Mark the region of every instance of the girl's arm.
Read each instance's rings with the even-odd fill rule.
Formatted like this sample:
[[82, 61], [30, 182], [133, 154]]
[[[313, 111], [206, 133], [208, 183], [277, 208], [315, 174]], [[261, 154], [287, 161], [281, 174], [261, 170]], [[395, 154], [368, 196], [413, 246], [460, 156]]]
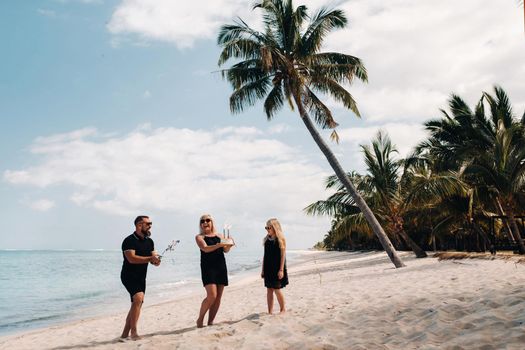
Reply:
[[286, 250], [286, 243], [284, 239], [283, 238], [282, 247], [281, 246], [280, 249], [281, 254], [280, 265], [278, 273], [278, 279], [282, 279], [284, 276], [284, 269]]
[[212, 252], [220, 248], [226, 246], [222, 243], [220, 243], [210, 246], [208, 246], [201, 235], [197, 235], [195, 239], [197, 244], [200, 249], [201, 250], [206, 253]]
[[264, 268], [265, 254], [263, 256], [262, 265], [261, 274], [261, 278], [264, 278]]

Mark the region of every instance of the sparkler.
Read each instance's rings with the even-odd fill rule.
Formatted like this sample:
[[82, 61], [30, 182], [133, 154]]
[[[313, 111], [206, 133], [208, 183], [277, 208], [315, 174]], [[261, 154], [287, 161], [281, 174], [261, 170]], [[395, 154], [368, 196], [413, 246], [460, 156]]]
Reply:
[[162, 258], [166, 252], [171, 251], [173, 251], [175, 247], [180, 241], [181, 240], [173, 240], [168, 246], [162, 253], [163, 254], [159, 255], [159, 259], [163, 259]]

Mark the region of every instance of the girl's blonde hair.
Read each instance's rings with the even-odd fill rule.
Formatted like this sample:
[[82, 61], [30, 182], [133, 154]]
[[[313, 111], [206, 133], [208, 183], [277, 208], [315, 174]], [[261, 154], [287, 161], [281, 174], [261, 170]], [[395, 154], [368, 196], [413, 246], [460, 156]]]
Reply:
[[204, 233], [204, 231], [201, 224], [200, 223], [201, 220], [206, 219], [210, 219], [211, 221], [211, 229], [212, 233], [216, 234], [217, 232], [215, 226], [213, 217], [209, 214], [202, 214], [199, 220], [199, 231], [202, 236]]
[[[280, 222], [275, 218], [271, 218], [266, 222], [266, 226], [268, 227], [272, 227], [275, 233], [280, 248], [286, 248], [286, 242], [282, 228]], [[268, 235], [264, 238], [263, 244], [266, 243], [267, 239], [268, 239]]]

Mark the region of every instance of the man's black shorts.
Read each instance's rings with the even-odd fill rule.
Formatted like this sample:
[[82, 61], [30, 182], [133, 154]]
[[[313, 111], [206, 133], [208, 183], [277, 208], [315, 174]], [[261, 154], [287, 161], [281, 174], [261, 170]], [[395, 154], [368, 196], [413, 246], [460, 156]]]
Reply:
[[127, 274], [121, 273], [121, 280], [126, 289], [130, 295], [131, 301], [133, 303], [133, 296], [137, 293], [141, 292], [145, 293], [146, 289], [146, 281], [145, 276], [139, 276], [131, 274]]

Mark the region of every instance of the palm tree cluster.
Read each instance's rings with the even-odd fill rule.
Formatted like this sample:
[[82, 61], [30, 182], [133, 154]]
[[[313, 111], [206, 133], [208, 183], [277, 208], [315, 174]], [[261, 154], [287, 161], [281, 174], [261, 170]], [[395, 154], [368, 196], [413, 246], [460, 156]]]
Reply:
[[[397, 151], [387, 135], [380, 131], [369, 146], [361, 146], [366, 166], [366, 174], [348, 173], [351, 179], [379, 219], [396, 247], [400, 249], [411, 248], [418, 258], [425, 256], [424, 249], [454, 249], [493, 250], [497, 239], [507, 239], [510, 245], [521, 254], [525, 253], [523, 242], [523, 218], [517, 219], [525, 210], [525, 113], [518, 119], [514, 114], [508, 96], [502, 88], [495, 86], [493, 94], [483, 93], [479, 101], [472, 110], [460, 96], [452, 95], [449, 101], [449, 112], [442, 110], [442, 117], [424, 123], [429, 137], [418, 145], [407, 159], [396, 158]], [[329, 248], [353, 248], [357, 246], [373, 247], [377, 245], [362, 214], [336, 177], [332, 176], [327, 179], [326, 188], [336, 191], [331, 196], [310, 205], [304, 210], [311, 215], [331, 215], [332, 226], [330, 231], [319, 245]], [[490, 217], [502, 218], [491, 222]]]

